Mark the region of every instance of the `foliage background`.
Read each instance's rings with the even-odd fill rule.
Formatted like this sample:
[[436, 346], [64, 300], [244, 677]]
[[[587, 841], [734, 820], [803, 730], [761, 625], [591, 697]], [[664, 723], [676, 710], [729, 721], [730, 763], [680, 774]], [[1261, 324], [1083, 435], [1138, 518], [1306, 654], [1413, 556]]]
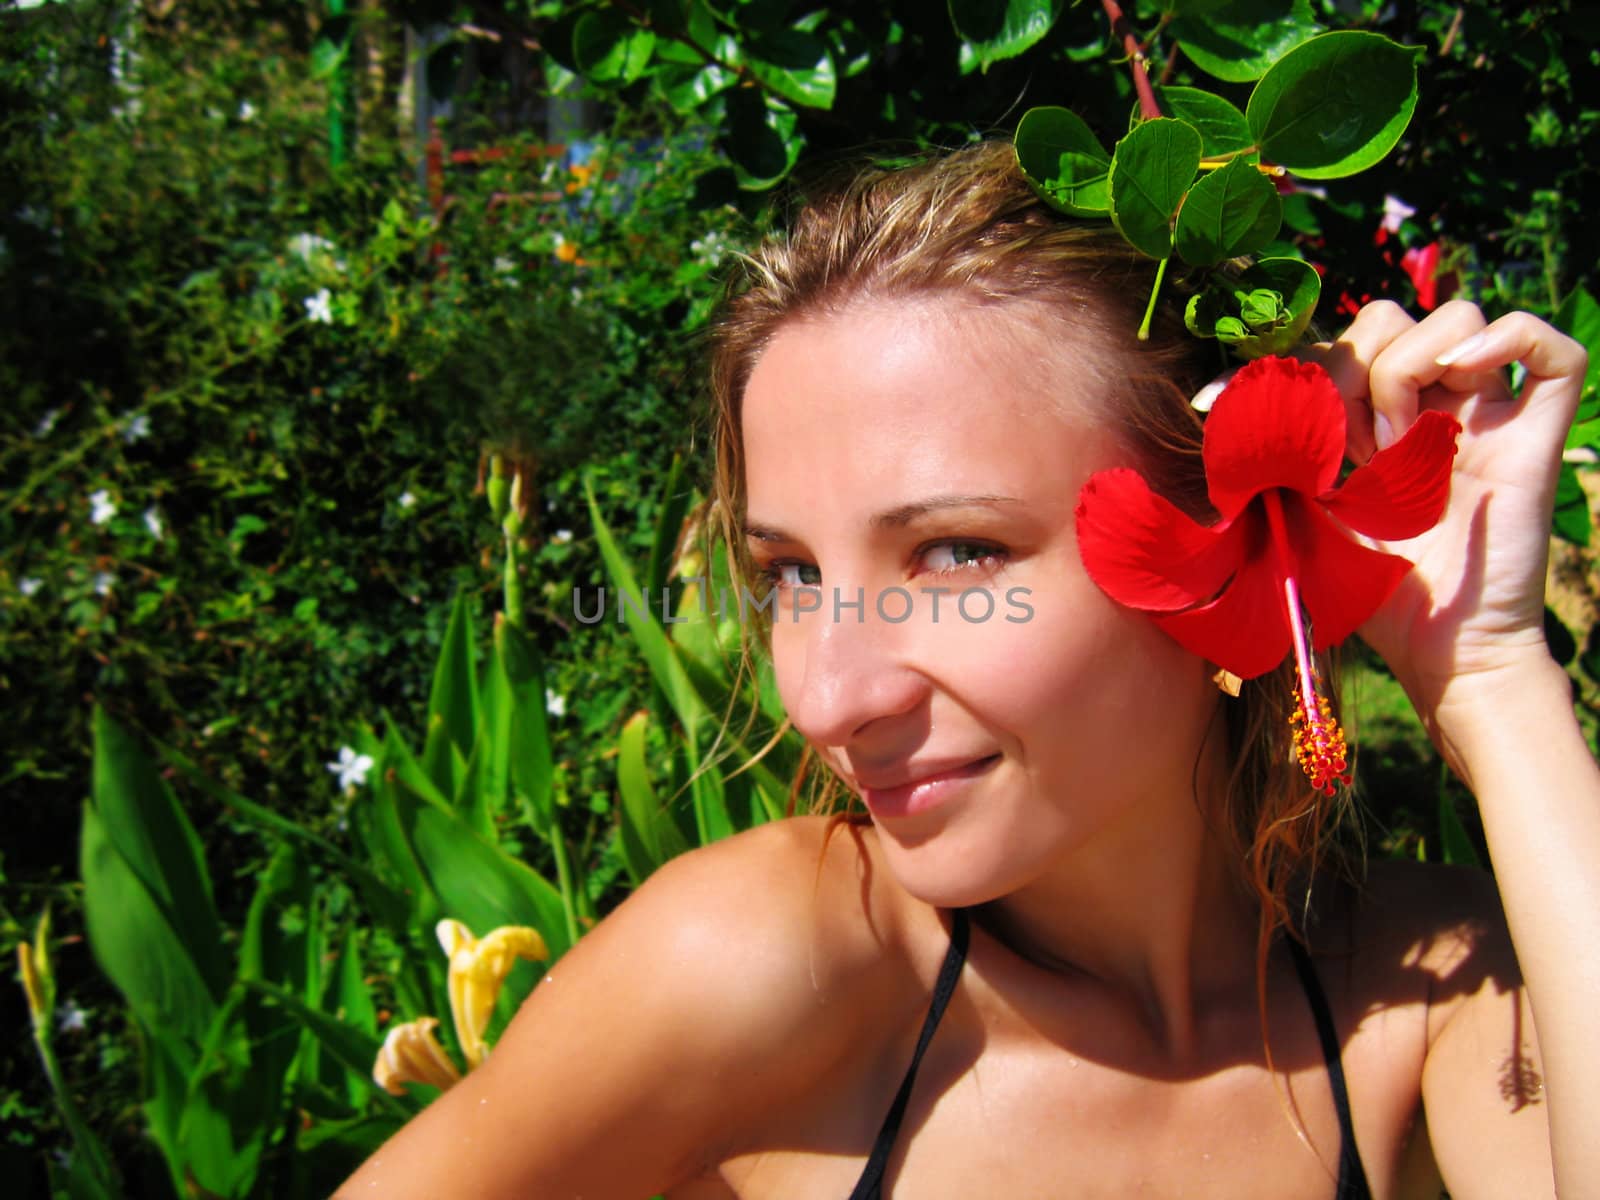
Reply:
[[[629, 554], [644, 559], [675, 455], [701, 462], [694, 343], [717, 290], [722, 255], [782, 219], [782, 200], [869, 146], [897, 152], [1003, 132], [1033, 103], [1073, 106], [1110, 144], [1126, 126], [1133, 92], [1101, 6], [1036, 3], [533, 2], [316, 5], [83, 1], [0, 9], [0, 396], [0, 692], [5, 810], [0, 915], [7, 945], [25, 939], [45, 902], [55, 908], [63, 1067], [134, 1195], [171, 1193], [140, 1126], [140, 1044], [81, 939], [76, 842], [88, 775], [91, 698], [129, 728], [182, 750], [211, 777], [323, 836], [344, 838], [348, 803], [325, 764], [381, 711], [420, 729], [452, 594], [464, 590], [483, 617], [498, 595], [497, 533], [475, 488], [484, 451], [498, 449], [533, 465], [528, 630], [547, 658], [561, 814], [600, 912], [626, 892], [614, 818], [618, 733], [654, 685], [620, 626], [575, 627], [568, 592], [607, 581], [581, 490], [584, 471]], [[1347, 298], [1417, 299], [1397, 250], [1440, 244], [1441, 270], [1492, 314], [1519, 306], [1551, 315], [1578, 286], [1596, 287], [1599, 183], [1590, 147], [1600, 112], [1600, 17], [1591, 6], [1236, 0], [1222, 15], [1373, 29], [1426, 49], [1418, 114], [1398, 150], [1373, 172], [1290, 198], [1285, 243], [1326, 267], [1324, 324]], [[1438, 769], [1378, 670], [1363, 666], [1367, 790], [1382, 851], [1439, 855]], [[48, 1194], [44, 1162], [68, 1145], [32, 1054], [21, 992], [1, 992], [0, 1160], [26, 1194]], [[228, 927], [236, 929], [268, 850], [233, 812], [188, 792]], [[1560, 549], [1553, 634], [1588, 709], [1600, 666], [1590, 557]], [[1129, 13], [1170, 82], [1219, 87], [1178, 51], [1186, 28], [1150, 3]], [[440, 103], [444, 144], [507, 152], [430, 178], [415, 113]], [[1393, 240], [1375, 244], [1386, 193], [1416, 209]], [[994, 57], [1032, 16], [1048, 30], [1011, 57]], [[1569, 541], [1587, 541], [1587, 502], [1579, 498]]]

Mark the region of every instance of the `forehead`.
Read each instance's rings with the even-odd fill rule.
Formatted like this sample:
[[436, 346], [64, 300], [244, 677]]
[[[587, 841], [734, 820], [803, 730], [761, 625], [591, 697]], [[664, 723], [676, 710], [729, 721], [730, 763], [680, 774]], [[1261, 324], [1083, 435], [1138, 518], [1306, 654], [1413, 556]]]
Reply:
[[1073, 495], [1087, 473], [1116, 456], [1104, 424], [1093, 415], [1100, 374], [1084, 349], [1019, 306], [980, 305], [949, 298], [872, 300], [781, 327], [755, 365], [745, 392], [742, 414], [747, 495], [752, 516], [806, 494], [813, 504], [848, 492], [906, 504], [936, 492], [992, 493], [1003, 484], [1035, 490], [1070, 487]]

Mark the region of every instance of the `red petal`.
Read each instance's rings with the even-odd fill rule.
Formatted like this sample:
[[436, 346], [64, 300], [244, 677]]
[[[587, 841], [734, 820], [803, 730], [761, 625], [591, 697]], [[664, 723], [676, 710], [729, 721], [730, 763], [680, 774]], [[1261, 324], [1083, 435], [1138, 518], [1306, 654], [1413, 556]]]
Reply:
[[1092, 580], [1115, 601], [1129, 607], [1158, 612], [1175, 611], [1211, 600], [1240, 564], [1239, 538], [1227, 529], [1202, 527], [1164, 498], [1154, 494], [1136, 470], [1119, 468], [1094, 473], [1081, 490], [1075, 517], [1080, 556]]
[[1303, 605], [1311, 619], [1313, 647], [1319, 650], [1344, 640], [1377, 611], [1413, 566], [1407, 559], [1363, 547], [1330, 520], [1315, 502], [1286, 495], [1284, 508], [1290, 543], [1296, 559], [1296, 575]]
[[1450, 415], [1431, 411], [1423, 413], [1397, 442], [1374, 455], [1367, 464], [1354, 471], [1336, 491], [1320, 499], [1326, 510], [1349, 528], [1378, 539], [1403, 539], [1417, 536], [1437, 523], [1448, 500], [1452, 462], [1461, 425]]
[[1251, 498], [1267, 488], [1280, 487], [1314, 496], [1327, 492], [1336, 481], [1343, 457], [1346, 429], [1343, 403], [1329, 375], [1319, 365], [1266, 356], [1241, 368], [1217, 400], [1205, 423], [1203, 454], [1210, 498], [1225, 522], [1241, 513]]
[[1217, 600], [1201, 608], [1156, 618], [1157, 624], [1184, 647], [1246, 680], [1274, 669], [1290, 651], [1292, 645], [1282, 581], [1272, 565], [1264, 523], [1244, 522], [1250, 532], [1249, 557]]

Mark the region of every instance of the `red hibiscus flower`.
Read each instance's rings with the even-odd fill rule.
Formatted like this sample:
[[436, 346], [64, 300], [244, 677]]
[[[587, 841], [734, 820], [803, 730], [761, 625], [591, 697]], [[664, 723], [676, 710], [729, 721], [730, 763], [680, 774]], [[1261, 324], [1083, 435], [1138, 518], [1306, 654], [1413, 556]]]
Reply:
[[1249, 363], [1235, 375], [1207, 417], [1202, 450], [1209, 497], [1220, 520], [1204, 527], [1152, 491], [1137, 471], [1121, 468], [1095, 473], [1081, 491], [1076, 520], [1080, 554], [1091, 577], [1115, 601], [1147, 612], [1181, 645], [1245, 680], [1264, 674], [1293, 652], [1300, 666], [1300, 708], [1295, 717], [1302, 762], [1317, 787], [1331, 790], [1333, 779], [1346, 779], [1342, 736], [1316, 689], [1311, 653], [1343, 640], [1379, 608], [1411, 567], [1406, 559], [1359, 545], [1350, 531], [1386, 540], [1414, 537], [1437, 523], [1445, 505], [1459, 424], [1444, 413], [1424, 412], [1400, 440], [1338, 482], [1346, 441], [1345, 407], [1331, 379], [1319, 365], [1269, 356]]

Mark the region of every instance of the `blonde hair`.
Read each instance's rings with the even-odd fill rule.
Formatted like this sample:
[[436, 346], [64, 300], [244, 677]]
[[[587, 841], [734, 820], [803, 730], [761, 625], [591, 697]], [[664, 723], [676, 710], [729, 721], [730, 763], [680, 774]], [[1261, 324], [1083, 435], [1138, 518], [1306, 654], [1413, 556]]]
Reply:
[[[1220, 367], [1217, 348], [1186, 333], [1177, 296], [1159, 305], [1146, 342], [1135, 336], [1155, 274], [1155, 263], [1132, 249], [1109, 224], [1066, 219], [1041, 202], [1018, 170], [1009, 143], [986, 143], [896, 168], [871, 167], [801, 207], [787, 236], [770, 240], [749, 256], [711, 333], [709, 366], [715, 425], [714, 517], [731, 559], [747, 579], [752, 574], [739, 528], [744, 506], [740, 406], [753, 367], [779, 328], [798, 319], [826, 316], [862, 300], [947, 295], [987, 305], [1021, 305], [1059, 325], [1098, 382], [1102, 410], [1154, 487], [1199, 520], [1212, 520], [1201, 459], [1202, 419], [1187, 401]], [[1349, 802], [1314, 791], [1295, 761], [1288, 722], [1294, 697], [1293, 662], [1245, 684], [1238, 698], [1223, 700], [1229, 782], [1215, 824], [1229, 851], [1237, 882], [1259, 905], [1257, 979], [1265, 1029], [1265, 964], [1274, 931], [1286, 926], [1300, 936], [1309, 910], [1311, 881], [1328, 865], [1349, 873], [1350, 863], [1333, 836]], [[836, 809], [844, 788], [830, 775], [812, 790], [817, 808]], [[807, 754], [795, 783], [797, 796], [819, 757]], [[1326, 662], [1321, 677], [1336, 678]]]

